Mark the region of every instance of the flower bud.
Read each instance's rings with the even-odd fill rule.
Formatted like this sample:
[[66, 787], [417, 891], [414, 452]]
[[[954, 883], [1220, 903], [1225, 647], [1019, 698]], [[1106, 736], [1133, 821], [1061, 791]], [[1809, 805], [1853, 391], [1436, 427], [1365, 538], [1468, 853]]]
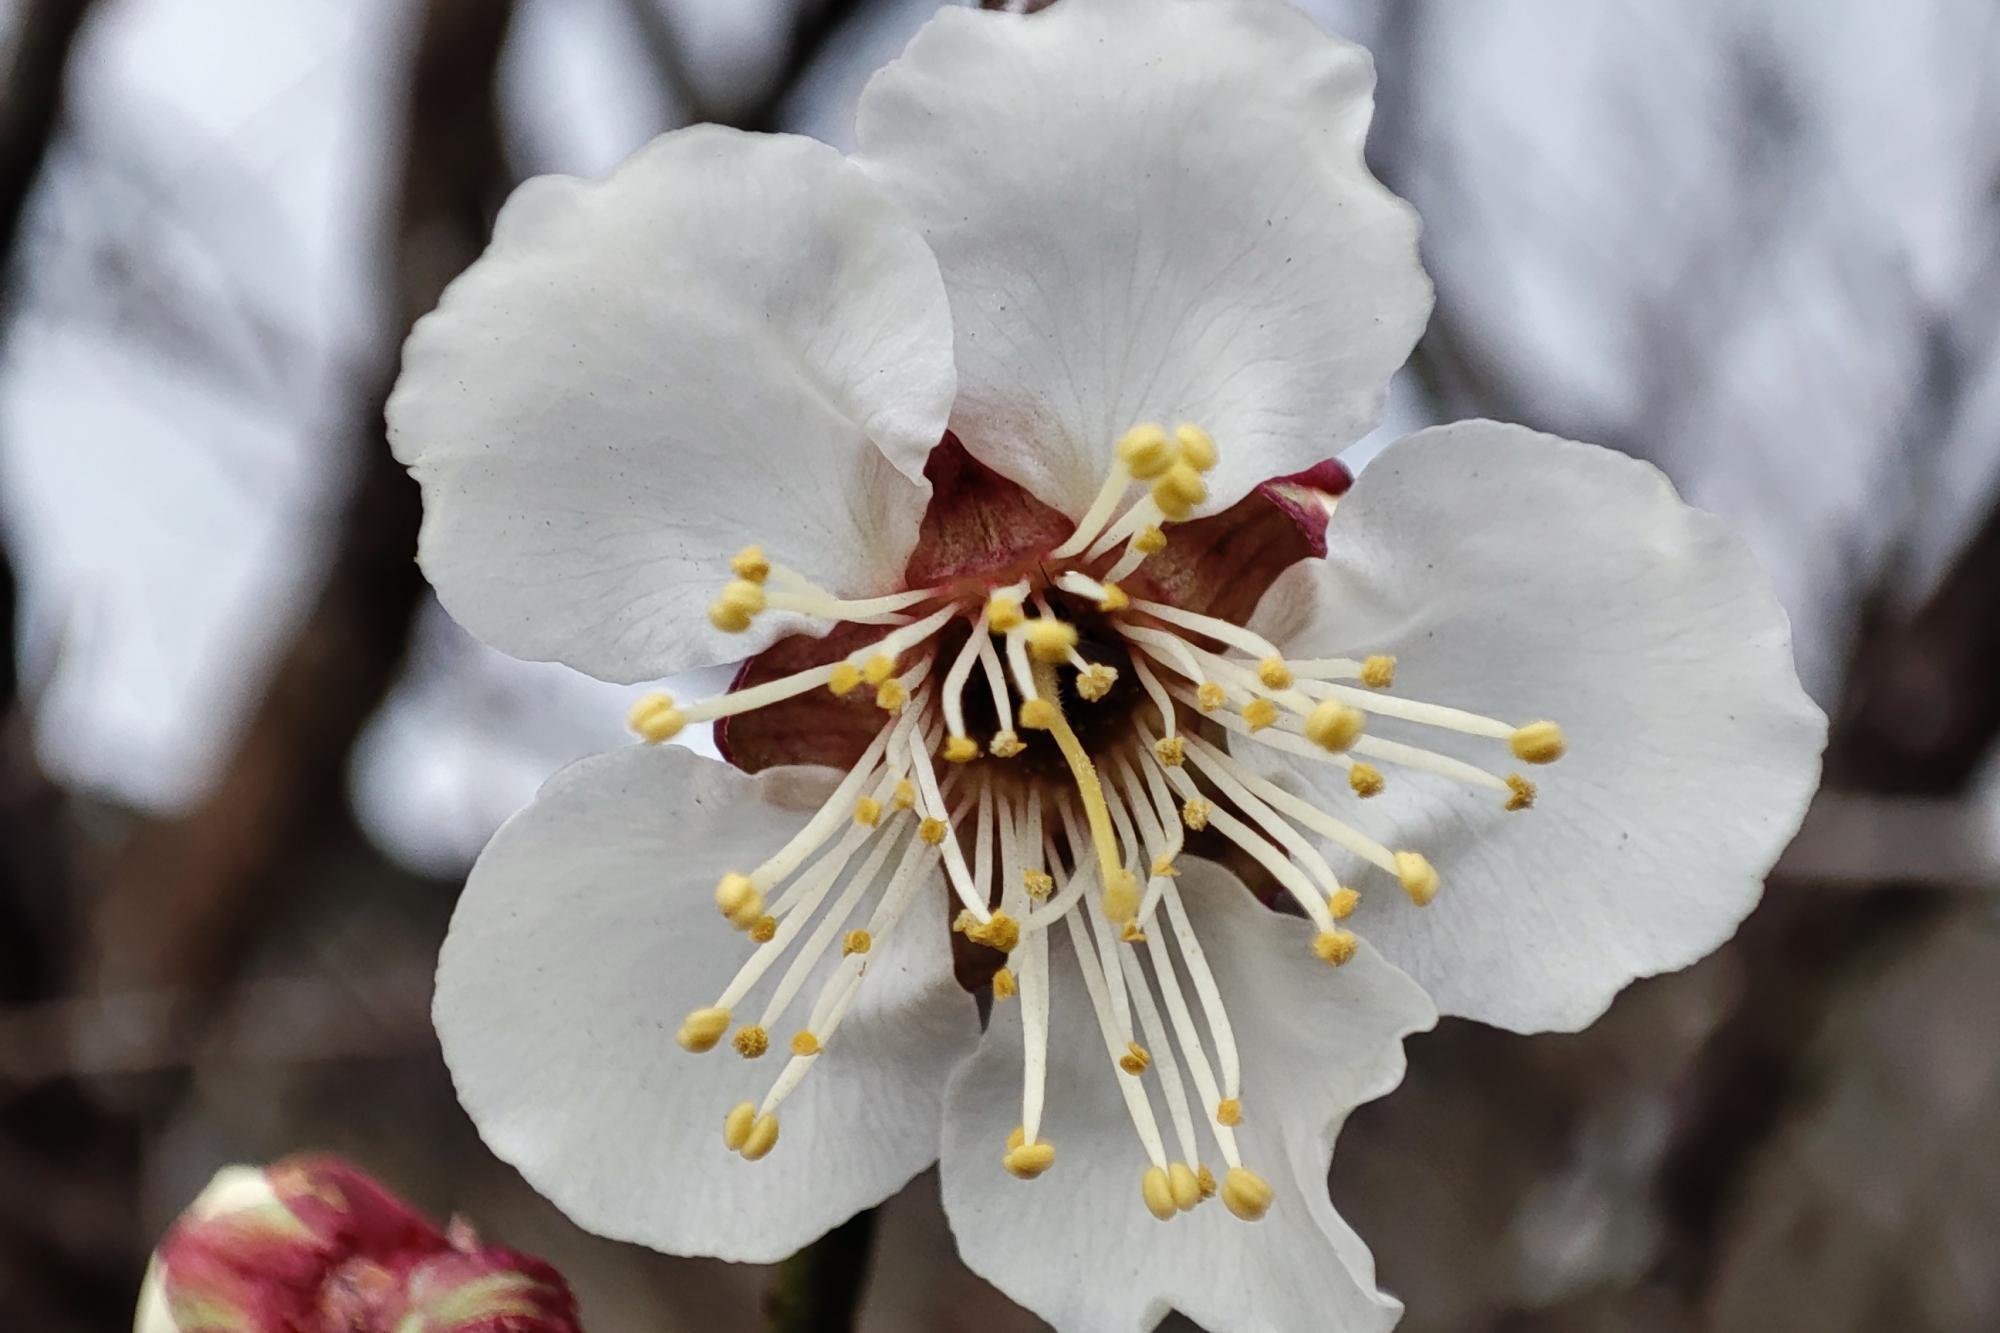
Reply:
[[481, 1243], [468, 1226], [458, 1221], [442, 1231], [353, 1167], [331, 1157], [296, 1157], [263, 1169], [235, 1166], [222, 1171], [166, 1234], [154, 1256], [140, 1294], [134, 1333], [576, 1333], [582, 1333], [573, 1298], [561, 1274], [538, 1259]]

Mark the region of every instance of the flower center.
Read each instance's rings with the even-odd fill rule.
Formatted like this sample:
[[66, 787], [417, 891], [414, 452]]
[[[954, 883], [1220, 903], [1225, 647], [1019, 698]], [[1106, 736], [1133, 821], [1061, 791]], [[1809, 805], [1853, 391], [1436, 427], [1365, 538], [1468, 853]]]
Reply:
[[[630, 724], [649, 743], [668, 741], [690, 722], [724, 718], [818, 691], [870, 699], [882, 718], [873, 739], [805, 828], [761, 865], [722, 877], [716, 906], [756, 947], [729, 986], [682, 1023], [678, 1041], [692, 1053], [715, 1048], [755, 993], [764, 1003], [731, 1039], [740, 1056], [757, 1059], [816, 974], [818, 994], [789, 1039], [790, 1057], [761, 1103], [740, 1103], [724, 1117], [724, 1143], [753, 1162], [776, 1148], [780, 1106], [834, 1041], [875, 949], [941, 871], [958, 905], [954, 928], [999, 961], [990, 981], [995, 1000], [1019, 998], [1024, 1044], [1021, 1123], [1000, 1157], [1005, 1170], [1031, 1180], [1055, 1166], [1055, 1147], [1041, 1137], [1051, 1019], [1050, 931], [1064, 929], [1142, 1153], [1141, 1201], [1163, 1221], [1217, 1193], [1238, 1218], [1261, 1218], [1274, 1194], [1243, 1162], [1241, 1067], [1227, 1009], [1175, 882], [1187, 831], [1210, 831], [1256, 862], [1293, 900], [1317, 957], [1337, 967], [1354, 957], [1358, 940], [1345, 925], [1372, 876], [1395, 884], [1419, 908], [1436, 897], [1440, 875], [1420, 852], [1394, 849], [1258, 773], [1223, 744], [1254, 743], [1342, 771], [1357, 802], [1380, 793], [1396, 769], [1426, 771], [1489, 793], [1509, 811], [1529, 808], [1536, 789], [1524, 778], [1371, 732], [1376, 721], [1479, 738], [1531, 765], [1560, 759], [1567, 742], [1554, 722], [1516, 724], [1392, 694], [1393, 657], [1294, 659], [1241, 625], [1131, 593], [1122, 585], [1204, 499], [1217, 447], [1201, 429], [1138, 426], [1120, 440], [1102, 489], [1072, 533], [1022, 576], [997, 586], [974, 578], [867, 599], [844, 599], [747, 547], [709, 613], [717, 628], [738, 632], [772, 609], [882, 630], [846, 657], [685, 707], [657, 693], [635, 704]], [[1225, 1164], [1221, 1181], [1201, 1160], [1207, 1147]], [[1360, 875], [1338, 873], [1321, 844]]]

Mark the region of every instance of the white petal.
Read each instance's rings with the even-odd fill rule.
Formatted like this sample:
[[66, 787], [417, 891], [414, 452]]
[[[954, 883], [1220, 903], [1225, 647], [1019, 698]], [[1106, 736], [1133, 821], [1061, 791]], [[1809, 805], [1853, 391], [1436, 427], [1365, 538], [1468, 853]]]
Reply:
[[1099, 487], [1115, 439], [1137, 422], [1195, 420], [1222, 446], [1208, 510], [1224, 508], [1262, 480], [1304, 469], [1360, 438], [1379, 415], [1386, 383], [1424, 326], [1432, 293], [1416, 256], [1417, 217], [1370, 176], [1361, 158], [1374, 87], [1370, 57], [1276, 0], [1068, 0], [1034, 17], [944, 9], [870, 86], [859, 109], [860, 162], [917, 215], [942, 264], [955, 322], [960, 391], [952, 426], [975, 455], [1052, 505], [1078, 515]]
[[419, 557], [448, 611], [488, 643], [521, 658], [561, 661], [598, 676], [629, 683], [741, 657], [800, 625], [794, 616], [768, 615], [743, 637], [713, 632], [704, 611], [728, 576], [727, 558], [750, 542], [844, 596], [894, 591], [927, 498], [922, 461], [942, 435], [953, 393], [948, 306], [934, 261], [910, 223], [839, 153], [801, 138], [747, 135], [709, 125], [662, 136], [601, 184], [550, 176], [522, 186], [501, 214], [493, 245], [414, 331], [389, 415], [395, 452], [423, 485], [426, 511]]
[[[1047, 1110], [1040, 1136], [1056, 1148], [1055, 1166], [1037, 1181], [1017, 1181], [1000, 1164], [1006, 1137], [1020, 1120], [1021, 1025], [1014, 1011], [998, 1006], [976, 1056], [955, 1075], [948, 1090], [942, 1179], [944, 1203], [966, 1264], [1064, 1333], [1142, 1333], [1175, 1308], [1212, 1333], [1302, 1333], [1333, 1328], [1348, 1333], [1393, 1327], [1402, 1306], [1376, 1291], [1372, 1257], [1331, 1206], [1325, 1179], [1335, 1137], [1350, 1108], [1390, 1091], [1403, 1077], [1402, 1037], [1431, 1025], [1436, 1013], [1420, 989], [1366, 948], [1345, 967], [1333, 970], [1312, 956], [1309, 924], [1267, 911], [1228, 871], [1190, 858], [1179, 883], [1228, 1009], [1242, 1054], [1245, 1119], [1238, 1133], [1246, 1165], [1265, 1177], [1277, 1195], [1269, 1214], [1257, 1224], [1239, 1221], [1215, 1198], [1163, 1224], [1146, 1211], [1139, 1188], [1146, 1163], [1114, 1081], [1124, 1077], [1107, 1058], [1063, 931], [1052, 940], [1053, 994]], [[1207, 1163], [1220, 1180], [1224, 1163], [1199, 1125]], [[1156, 1065], [1146, 1077], [1165, 1130]]]
[[781, 1143], [764, 1161], [747, 1163], [724, 1148], [722, 1120], [736, 1102], [760, 1100], [785, 1063], [790, 1028], [772, 1035], [772, 1052], [752, 1062], [723, 1045], [701, 1056], [682, 1051], [675, 1034], [687, 1011], [711, 1003], [752, 947], [716, 913], [712, 888], [725, 870], [747, 870], [794, 832], [827, 789], [814, 770], [776, 769], [753, 778], [675, 747], [633, 748], [587, 760], [562, 772], [495, 837], [471, 875], [440, 959], [435, 1020], [461, 1099], [488, 1144], [584, 1228], [676, 1253], [772, 1262], [895, 1191], [935, 1158], [944, 1075], [977, 1037], [976, 1012], [952, 980], [944, 920], [916, 908], [873, 955], [858, 998], [835, 1039], [780, 1111]]
[[1393, 693], [1523, 723], [1548, 717], [1565, 728], [1570, 754], [1550, 768], [1522, 768], [1505, 745], [1380, 719], [1369, 730], [1535, 780], [1540, 794], [1533, 810], [1505, 813], [1497, 796], [1387, 765], [1388, 791], [1357, 806], [1336, 769], [1306, 765], [1330, 808], [1390, 845], [1425, 852], [1444, 883], [1432, 906], [1415, 910], [1391, 884], [1364, 894], [1354, 927], [1430, 990], [1444, 1011], [1523, 1031], [1584, 1027], [1629, 980], [1690, 964], [1726, 940], [1760, 897], [1763, 878], [1797, 827], [1816, 784], [1826, 721], [1798, 687], [1786, 619], [1755, 559], [1717, 518], [1683, 505], [1657, 469], [1610, 451], [1479, 420], [1420, 433], [1392, 447], [1364, 472], [1330, 524], [1327, 561], [1297, 565], [1275, 584], [1254, 622], [1295, 656], [1385, 652], [1399, 656]]

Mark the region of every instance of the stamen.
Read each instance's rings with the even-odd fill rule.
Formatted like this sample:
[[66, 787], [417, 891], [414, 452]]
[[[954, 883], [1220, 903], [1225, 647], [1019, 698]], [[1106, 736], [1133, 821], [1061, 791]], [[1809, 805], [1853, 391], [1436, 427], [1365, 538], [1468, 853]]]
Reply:
[[[1177, 729], [1177, 712], [1166, 689], [1141, 656], [1132, 656], [1129, 661], [1141, 686], [1160, 714], [1164, 731], [1165, 743], [1176, 743]], [[1171, 765], [1179, 760], [1169, 760], [1163, 754], [1160, 761]]]
[[948, 879], [964, 907], [980, 923], [989, 920], [989, 912], [984, 899], [973, 882], [958, 841], [951, 831], [951, 819], [944, 817], [947, 809], [928, 755], [921, 747], [912, 750], [913, 771], [930, 818], [937, 819], [943, 826], [937, 841], [943, 850]]
[[1283, 654], [1267, 640], [1247, 629], [1221, 619], [1186, 611], [1164, 603], [1135, 598], [1133, 608], [1168, 623], [1236, 648], [1255, 658], [1282, 658]]
[[[1157, 1061], [1159, 1078], [1181, 1155], [1181, 1161], [1173, 1165], [1186, 1172], [1189, 1186], [1194, 1184], [1193, 1173], [1183, 1164], [1198, 1157], [1193, 1116], [1171, 1038], [1156, 1006], [1137, 951], [1120, 951], [1119, 960], [1150, 1051], [1137, 1073], [1143, 1073], [1148, 1062]], [[1185, 1204], [1180, 1203], [1181, 1194], [1176, 1191], [1175, 1206], [1185, 1209], [1199, 1201], [1198, 1195]]]
[[947, 743], [946, 759], [952, 760], [952, 743], [968, 738], [963, 709], [963, 692], [979, 653], [980, 642], [990, 642], [988, 612], [982, 609], [972, 626], [970, 634], [954, 660], [942, 683], [940, 701], [950, 739]]
[[1510, 774], [1503, 780], [1510, 794], [1505, 808], [1510, 811], [1521, 811], [1532, 807], [1538, 792], [1534, 784], [1518, 774]]
[[755, 616], [763, 612], [767, 605], [767, 597], [762, 585], [744, 579], [738, 579], [727, 583], [718, 597], [708, 608], [708, 617], [715, 629], [727, 633], [740, 633], [748, 630]]
[[676, 1038], [683, 1048], [694, 1053], [701, 1053], [713, 1049], [727, 1029], [731, 1018], [730, 1011], [722, 1008], [707, 1007], [695, 1010], [689, 1014], [680, 1027]]
[[1104, 890], [1103, 907], [1108, 917], [1121, 922], [1131, 920], [1139, 905], [1139, 894], [1130, 874], [1120, 862], [1102, 784], [1090, 758], [1057, 705], [1055, 668], [1045, 663], [1035, 667], [1035, 678], [1049, 697], [1048, 728], [1068, 764], [1088, 823]]
[[1044, 616], [1027, 623], [1024, 630], [1028, 651], [1036, 662], [1044, 664], [1057, 664], [1066, 662], [1078, 644], [1079, 634], [1075, 624]]
[[1311, 681], [1300, 684], [1304, 692], [1321, 698], [1336, 699], [1365, 712], [1484, 738], [1506, 740], [1528, 729], [1517, 729], [1509, 724], [1468, 711], [1324, 681]]
[[738, 578], [761, 585], [771, 573], [772, 567], [762, 548], [756, 545], [745, 546], [730, 562], [732, 571]]
[[1340, 845], [1350, 852], [1391, 874], [1398, 874], [1396, 856], [1387, 848], [1307, 801], [1296, 796], [1210, 746], [1210, 753], [1219, 757], [1216, 762], [1227, 765], [1232, 778], [1285, 817]]
[[[1242, 768], [1223, 752], [1199, 738], [1190, 737], [1190, 755], [1219, 790], [1289, 854], [1293, 862], [1317, 878], [1324, 889], [1315, 892], [1307, 882], [1303, 897], [1297, 884], [1287, 884], [1323, 931], [1330, 927], [1322, 895], [1340, 888], [1338, 876], [1306, 839], [1265, 802], [1261, 800], [1237, 777]], [[1215, 816], [1219, 827], [1225, 817]]]
[[[1092, 933], [1083, 914], [1072, 914], [1067, 919], [1075, 958], [1093, 1007], [1109, 1059], [1115, 1064], [1123, 1053], [1127, 1038], [1114, 1026], [1105, 977], [1100, 968], [1097, 951], [1090, 938]], [[1143, 1083], [1139, 1079], [1117, 1078], [1117, 1083], [1138, 1137], [1150, 1163], [1164, 1171], [1167, 1159]]]
[[[898, 844], [903, 842], [902, 829], [908, 826], [899, 826], [896, 830], [881, 838], [863, 861], [792, 961], [766, 1005], [758, 1025], [767, 1030], [775, 1028], [793, 999], [836, 938], [845, 936], [844, 925], [865, 893], [876, 885], [879, 876]], [[907, 856], [922, 855], [922, 846], [912, 841], [913, 851], [906, 851]]]
[[1510, 736], [1510, 746], [1514, 754], [1524, 762], [1535, 764], [1553, 763], [1563, 757], [1567, 750], [1566, 738], [1560, 727], [1555, 722], [1539, 721], [1517, 728]]
[[1132, 427], [1116, 444], [1113, 464], [1097, 494], [1069, 538], [1049, 553], [1051, 560], [1068, 560], [1085, 549], [1110, 517], [1133, 479], [1156, 477], [1176, 460], [1177, 452], [1161, 426], [1150, 424]]
[[1129, 595], [1116, 585], [1115, 581], [1099, 582], [1078, 571], [1072, 570], [1061, 574], [1056, 581], [1058, 587], [1075, 595], [1093, 600], [1098, 610], [1108, 614], [1127, 609], [1131, 603]]
[[[1198, 1085], [1206, 1102], [1217, 1106], [1240, 1099], [1241, 1071], [1239, 1054], [1222, 996], [1180, 896], [1178, 885], [1170, 881], [1163, 895], [1162, 904], [1215, 1047], [1220, 1076], [1219, 1086]], [[1164, 978], [1173, 972], [1163, 950], [1156, 950], [1156, 968]], [[1228, 1163], [1236, 1164], [1233, 1142], [1218, 1135]], [[1199, 1042], [1185, 1037], [1182, 1042], [1182, 1053], [1200, 1050]], [[1171, 1011], [1179, 995], [1178, 988], [1163, 988]], [[1226, 1128], [1234, 1122], [1218, 1119], [1218, 1123]], [[1189, 1054], [1191, 1066], [1201, 1069]]]
[[644, 695], [633, 704], [628, 714], [628, 727], [649, 744], [661, 744], [671, 739], [683, 729], [686, 723], [685, 715], [676, 707], [672, 696], [663, 692], [651, 692]]
[[1260, 1176], [1242, 1167], [1233, 1167], [1227, 1172], [1221, 1187], [1221, 1195], [1225, 1205], [1233, 1215], [1244, 1221], [1258, 1221], [1267, 1213], [1275, 1195], [1270, 1185]]
[[1353, 748], [1357, 752], [1410, 768], [1439, 775], [1468, 785], [1511, 795], [1514, 789], [1509, 782], [1475, 765], [1424, 749], [1376, 737], [1363, 737]]

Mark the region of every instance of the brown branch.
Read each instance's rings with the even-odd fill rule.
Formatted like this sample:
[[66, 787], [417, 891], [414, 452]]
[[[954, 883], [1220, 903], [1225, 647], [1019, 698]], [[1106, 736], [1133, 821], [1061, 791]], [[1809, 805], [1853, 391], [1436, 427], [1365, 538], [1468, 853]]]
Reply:
[[479, 253], [506, 183], [493, 83], [513, 6], [499, 0], [430, 0], [416, 56], [398, 211], [394, 219], [396, 326], [384, 340], [385, 360], [351, 425], [361, 448], [360, 474], [341, 521], [332, 562], [309, 619], [277, 667], [217, 785], [199, 806], [180, 819], [146, 827], [128, 841], [108, 868], [98, 924], [98, 986], [186, 986], [197, 1005], [230, 980], [229, 959], [269, 906], [285, 896], [292, 873], [329, 819], [345, 820], [344, 777], [349, 751], [399, 671], [424, 584], [413, 560], [420, 508], [415, 486], [388, 453], [380, 413], [395, 372], [394, 350], [413, 319], [434, 305], [446, 283]]

